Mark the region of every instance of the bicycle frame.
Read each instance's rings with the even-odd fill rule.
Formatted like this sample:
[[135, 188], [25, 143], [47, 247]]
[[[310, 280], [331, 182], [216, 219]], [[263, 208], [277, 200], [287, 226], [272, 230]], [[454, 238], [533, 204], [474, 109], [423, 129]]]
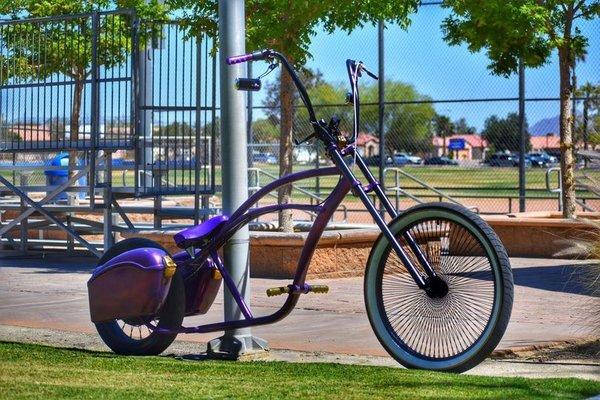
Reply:
[[[199, 267], [210, 257], [223, 277], [223, 281], [235, 300], [244, 318], [239, 320], [201, 325], [194, 327], [184, 327], [174, 330], [147, 326], [162, 333], [203, 333], [241, 328], [274, 323], [288, 315], [294, 308], [301, 294], [309, 292], [311, 288], [305, 281], [311, 259], [319, 240], [329, 221], [342, 201], [350, 191], [360, 199], [391, 246], [405, 266], [419, 288], [427, 290], [428, 281], [436, 276], [421, 248], [410, 235], [405, 234], [403, 238], [419, 262], [421, 269], [415, 266], [369, 197], [369, 193], [374, 193], [392, 219], [400, 215], [387, 197], [381, 185], [374, 177], [353, 143], [341, 146], [339, 141], [324, 125], [324, 121], [317, 122], [307, 93], [294, 70], [282, 55], [271, 50], [266, 50], [248, 55], [230, 58], [230, 63], [247, 61], [253, 59], [264, 59], [268, 56], [279, 59], [291, 75], [309, 112], [311, 122], [315, 128], [315, 136], [325, 143], [327, 152], [335, 167], [309, 170], [287, 175], [268, 184], [255, 193], [237, 209], [221, 227], [210, 241], [196, 252], [192, 252], [196, 256], [188, 261], [186, 267]], [[237, 230], [257, 217], [284, 210], [300, 210], [316, 212], [317, 216], [309, 232], [298, 262], [296, 271], [286, 300], [279, 310], [267, 316], [255, 317], [241, 295], [219, 256], [218, 251], [233, 235]], [[299, 204], [279, 204], [252, 208], [258, 201], [274, 190], [297, 181], [309, 178], [340, 175], [340, 180], [323, 203], [315, 205]], [[360, 70], [353, 70], [349, 60], [347, 64], [352, 85], [355, 113], [359, 115], [359, 104], [357, 80]], [[368, 183], [363, 185], [345, 161], [350, 156]], [[355, 117], [355, 134], [359, 120]], [[424, 277], [420, 271], [426, 272]], [[352, 73], [356, 79], [352, 80]]]

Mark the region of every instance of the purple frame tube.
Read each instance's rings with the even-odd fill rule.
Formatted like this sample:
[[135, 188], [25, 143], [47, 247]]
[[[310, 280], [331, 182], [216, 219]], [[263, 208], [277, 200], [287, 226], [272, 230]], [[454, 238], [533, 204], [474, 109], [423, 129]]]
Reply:
[[[330, 167], [304, 171], [288, 175], [270, 183], [254, 194], [235, 211], [211, 240], [191, 262], [200, 265], [207, 257], [212, 257], [223, 277], [225, 284], [244, 315], [244, 319], [240, 320], [208, 324], [191, 327], [182, 327], [178, 329], [170, 329], [151, 327], [160, 333], [205, 333], [274, 323], [286, 317], [294, 308], [302, 292], [306, 288], [305, 280], [309, 265], [319, 240], [328, 222], [350, 190], [352, 186], [348, 179], [341, 177], [334, 189], [322, 204], [316, 205], [290, 204], [274, 205], [249, 209], [262, 198], [273, 190], [296, 181], [319, 176], [327, 176], [340, 175], [340, 170], [336, 167]], [[318, 214], [308, 234], [306, 241], [299, 259], [295, 275], [291, 286], [301, 289], [290, 292], [281, 308], [272, 314], [266, 316], [254, 317], [219, 258], [217, 251], [239, 228], [258, 216], [286, 209], [297, 209], [317, 212]]]

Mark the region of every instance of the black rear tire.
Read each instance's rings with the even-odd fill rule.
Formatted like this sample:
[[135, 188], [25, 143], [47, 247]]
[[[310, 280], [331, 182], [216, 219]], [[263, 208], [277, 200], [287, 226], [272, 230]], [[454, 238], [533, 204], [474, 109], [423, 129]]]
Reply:
[[[176, 329], [181, 326], [185, 312], [185, 289], [183, 279], [180, 273], [176, 272], [172, 278], [168, 295], [157, 315], [151, 318], [124, 321], [116, 320], [95, 324], [97, 330], [104, 343], [117, 354], [126, 355], [158, 355], [168, 348], [178, 334], [160, 334], [147, 328], [145, 324], [149, 320], [157, 321], [158, 327], [163, 328]], [[167, 251], [157, 243], [147, 239], [139, 238], [132, 238], [119, 242], [108, 250], [99, 261], [98, 266], [124, 252], [140, 248], [156, 248]], [[140, 338], [134, 338], [132, 334], [134, 328], [139, 330]], [[142, 338], [142, 332], [144, 328], [148, 334]], [[125, 329], [126, 325], [131, 329], [128, 335]]]

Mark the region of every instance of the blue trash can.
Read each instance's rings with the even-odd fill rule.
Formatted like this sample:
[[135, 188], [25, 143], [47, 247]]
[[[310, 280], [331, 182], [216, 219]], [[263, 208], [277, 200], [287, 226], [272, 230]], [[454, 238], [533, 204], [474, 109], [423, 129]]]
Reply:
[[[45, 170], [44, 173], [46, 177], [46, 183], [49, 189], [48, 193], [52, 192], [56, 187], [65, 183], [68, 181], [68, 169], [61, 170], [57, 170], [53, 169], [51, 170]], [[69, 163], [69, 153], [60, 153], [50, 161], [49, 166], [57, 166], [68, 167]], [[54, 198], [52, 201], [66, 201], [68, 198], [68, 193], [63, 191], [56, 196]]]
[[[46, 183], [49, 189], [47, 193], [52, 192], [56, 187], [65, 183], [68, 181], [68, 176], [69, 154], [63, 152], [54, 157], [48, 164], [50, 166], [57, 166], [68, 167], [61, 170], [45, 170], [44, 173], [46, 176]], [[68, 200], [68, 192], [62, 192], [55, 196], [52, 201], [64, 201]], [[87, 176], [85, 175], [79, 179], [77, 183], [78, 186], [87, 186]], [[83, 191], [76, 194], [79, 199], [84, 199], [87, 192]], [[82, 160], [78, 160], [78, 166], [82, 167], [83, 163]]]

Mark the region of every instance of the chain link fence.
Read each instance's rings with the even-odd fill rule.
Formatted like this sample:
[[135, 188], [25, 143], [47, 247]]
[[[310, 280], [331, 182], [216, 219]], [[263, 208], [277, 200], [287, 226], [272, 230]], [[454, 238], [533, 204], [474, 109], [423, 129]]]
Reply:
[[[519, 97], [518, 76], [507, 78], [490, 75], [485, 54], [471, 54], [463, 47], [448, 47], [439, 28], [448, 11], [437, 5], [423, 5], [406, 32], [395, 26], [386, 26], [384, 37], [384, 90], [383, 137], [379, 131], [379, 84], [364, 77], [361, 88], [362, 113], [357, 145], [376, 175], [383, 176], [387, 191], [402, 210], [420, 201], [455, 200], [485, 213], [506, 213], [519, 211], [518, 151], [519, 147]], [[100, 68], [97, 131], [101, 131], [97, 146], [111, 148], [109, 141], [119, 140], [118, 147], [131, 147], [132, 112], [137, 106], [141, 114], [138, 138], [143, 141], [149, 131], [156, 140], [152, 150], [140, 153], [138, 158], [184, 172], [164, 175], [170, 180], [165, 190], [139, 174], [137, 183], [147, 195], [218, 192], [212, 203], [218, 207], [221, 184], [218, 100], [211, 83], [217, 81], [209, 40], [198, 41], [177, 24], [161, 24], [160, 33], [152, 36], [152, 49], [146, 71], [139, 71], [141, 85], [153, 78], [148, 93], [136, 106], [129, 101], [131, 61], [126, 51], [113, 68]], [[16, 151], [31, 143], [51, 144], [53, 150], [81, 147], [69, 145], [71, 91], [64, 89], [73, 83], [63, 75], [45, 76], [38, 87], [5, 87], [0, 95], [0, 143]], [[526, 70], [525, 118], [529, 140], [526, 174], [526, 211], [549, 211], [558, 209], [557, 195], [547, 190], [547, 171], [559, 162], [558, 114], [558, 72], [554, 61], [538, 70]], [[342, 32], [316, 34], [309, 49], [312, 56], [303, 73], [318, 116], [327, 120], [334, 114], [342, 117], [342, 130], [351, 133], [352, 107], [343, 103], [347, 89], [345, 59], [360, 59], [375, 72], [378, 68], [378, 27], [367, 26], [349, 35]], [[248, 148], [252, 191], [279, 176], [279, 138], [278, 71], [264, 78], [264, 90], [249, 97]], [[598, 99], [586, 97], [585, 84], [600, 84], [599, 40], [593, 33], [600, 31], [600, 21], [595, 20], [581, 28], [590, 38], [587, 60], [577, 63], [578, 97], [574, 103], [577, 148], [592, 148], [598, 141]], [[20, 164], [46, 164], [57, 152], [28, 154], [14, 151], [0, 154], [1, 173], [18, 183], [20, 172], [9, 170]], [[337, 178], [310, 179], [293, 192], [296, 201], [321, 201], [334, 186]], [[313, 144], [294, 147], [294, 171], [329, 165], [323, 151]], [[350, 196], [334, 220], [361, 223], [373, 222], [358, 201]], [[115, 172], [115, 186], [135, 187], [135, 150], [128, 150], [116, 155], [131, 167]], [[84, 81], [80, 121], [83, 140], [92, 128], [91, 77]], [[298, 105], [294, 119], [294, 135], [302, 137], [311, 130], [306, 111]], [[100, 42], [96, 50], [127, 47], [126, 31], [118, 41]], [[47, 141], [40, 141], [38, 131], [24, 134], [18, 126], [40, 126], [49, 131]], [[577, 194], [595, 209], [600, 205], [594, 194], [582, 190]], [[46, 180], [42, 170], [28, 177], [29, 185], [43, 186]], [[598, 172], [580, 161], [578, 173], [595, 179]], [[20, 40], [37, 50], [32, 31]], [[249, 75], [258, 76], [266, 66], [255, 62]], [[107, 16], [98, 23], [100, 28], [117, 17]], [[207, 55], [207, 63], [198, 64], [197, 54]], [[57, 134], [51, 135], [52, 121], [56, 121]], [[198, 162], [208, 167], [196, 174]], [[311, 219], [300, 212], [296, 219]], [[29, 99], [36, 89], [35, 103]], [[94, 49], [85, 47], [84, 56]], [[382, 137], [384, 153], [380, 154]]]
[[[421, 201], [455, 200], [482, 213], [510, 213], [519, 211], [519, 94], [518, 75], [507, 78], [492, 75], [487, 68], [487, 60], [484, 54], [471, 54], [463, 47], [450, 47], [445, 43], [439, 26], [449, 12], [438, 5], [421, 6], [407, 32], [393, 26], [386, 27], [384, 37], [384, 169], [383, 173], [386, 189], [402, 210]], [[558, 195], [548, 190], [547, 175], [549, 169], [558, 166], [560, 155], [558, 123], [559, 109], [559, 91], [558, 70], [553, 62], [537, 70], [525, 70], [525, 123], [527, 143], [525, 187], [527, 211], [558, 211]], [[352, 107], [343, 103], [348, 86], [344, 64], [347, 57], [362, 60], [373, 72], [378, 70], [378, 27], [366, 27], [348, 36], [340, 31], [330, 35], [319, 33], [314, 38], [310, 50], [312, 57], [303, 74], [318, 117], [328, 120], [334, 113], [342, 118], [343, 131], [351, 132]], [[278, 73], [274, 73], [265, 80], [266, 92], [252, 97], [248, 134], [250, 163], [254, 175], [262, 175], [261, 185], [278, 175], [279, 142]], [[378, 83], [364, 77], [361, 88], [361, 125], [356, 144], [377, 177], [382, 156], [380, 152]], [[580, 92], [574, 104], [576, 119], [575, 133], [578, 148], [592, 147], [598, 128], [598, 112]], [[599, 42], [591, 39], [587, 59], [577, 65], [576, 73], [580, 88], [585, 83], [600, 84], [600, 64], [597, 57]], [[294, 147], [294, 171], [324, 166], [329, 162], [315, 145]], [[298, 202], [307, 197], [306, 190], [318, 198], [326, 196], [336, 183], [335, 177], [310, 181], [294, 192]], [[349, 222], [372, 223], [371, 218], [357, 199], [349, 197], [346, 202]], [[298, 105], [294, 119], [294, 135], [301, 138], [310, 127], [306, 111]], [[593, 192], [581, 191], [577, 194], [592, 207], [600, 206]], [[592, 21], [581, 28], [591, 36], [600, 30], [600, 21]], [[578, 173], [596, 176], [597, 172], [579, 163]], [[262, 74], [263, 65], [255, 62], [253, 76]], [[583, 128], [584, 107], [587, 114], [586, 133]], [[549, 183], [555, 188], [556, 175], [552, 175]]]

